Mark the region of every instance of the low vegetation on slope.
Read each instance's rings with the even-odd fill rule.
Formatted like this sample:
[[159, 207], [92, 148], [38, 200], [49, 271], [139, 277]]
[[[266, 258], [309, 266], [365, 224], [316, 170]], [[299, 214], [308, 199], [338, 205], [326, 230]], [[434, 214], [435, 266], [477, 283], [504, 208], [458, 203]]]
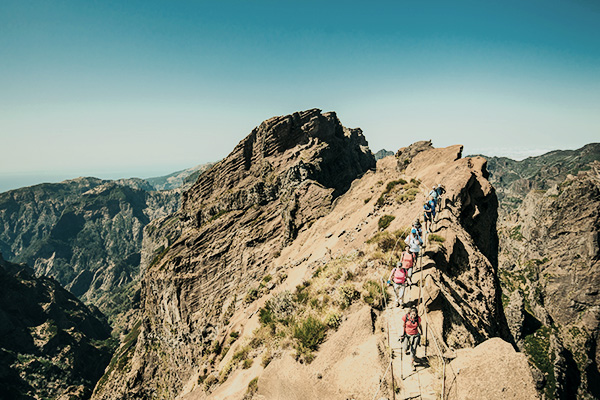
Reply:
[[[347, 256], [336, 258], [315, 269], [311, 278], [299, 285], [292, 291], [284, 290], [271, 297], [259, 311], [260, 327], [253, 332], [250, 338], [238, 344], [238, 332], [232, 332], [223, 344], [215, 343], [209, 363], [214, 369], [223, 359], [230, 359], [221, 370], [212, 372], [208, 368], [199, 380], [208, 392], [216, 385], [225, 381], [232, 371], [238, 368], [248, 368], [255, 362], [260, 362], [263, 367], [267, 366], [273, 358], [281, 355], [284, 351], [292, 349], [297, 361], [301, 363], [309, 363], [315, 358], [315, 353], [330, 331], [338, 329], [345, 319], [345, 313], [352, 304], [359, 302], [381, 311], [388, 299], [388, 293], [381, 284], [387, 269], [374, 261], [379, 259], [378, 250], [367, 255], [357, 252]], [[256, 299], [260, 290], [250, 289], [248, 299]]]

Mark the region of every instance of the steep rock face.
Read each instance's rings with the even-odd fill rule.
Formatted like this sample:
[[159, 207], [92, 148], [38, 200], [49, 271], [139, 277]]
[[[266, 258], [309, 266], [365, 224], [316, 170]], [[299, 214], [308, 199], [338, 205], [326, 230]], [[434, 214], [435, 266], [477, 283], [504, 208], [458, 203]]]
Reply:
[[[360, 130], [343, 128], [334, 113], [323, 113], [314, 109], [267, 120], [236, 146], [232, 153], [201, 176], [193, 187], [184, 194], [180, 213], [181, 225], [163, 228], [173, 237], [165, 241], [159, 233], [148, 242], [149, 264], [143, 280], [143, 322], [130, 366], [132, 372], [110, 371], [109, 383], [96, 388], [94, 398], [148, 398], [154, 396], [171, 399], [180, 392], [184, 383], [196, 372], [197, 366], [216, 338], [223, 334], [223, 330], [251, 284], [260, 281], [281, 250], [318, 219], [329, 212], [333, 200], [348, 189], [353, 180], [375, 166], [375, 161]], [[169, 218], [152, 225], [161, 229], [176, 220]]]
[[110, 328], [102, 314], [88, 308], [51, 278], [44, 277], [36, 278], [28, 266], [6, 262], [0, 255], [0, 391], [2, 399], [35, 399], [54, 398], [87, 399], [109, 361], [112, 349], [110, 343]]
[[53, 277], [82, 300], [95, 304], [108, 314], [114, 316], [129, 307], [134, 285], [138, 278], [143, 227], [153, 219], [172, 213], [179, 206], [179, 195], [178, 191], [164, 192], [155, 192], [147, 182], [137, 179], [114, 181], [104, 181], [93, 178], [80, 178], [56, 184], [44, 184], [15, 190], [0, 194], [0, 246], [7, 258], [32, 265], [37, 274]]
[[598, 295], [600, 259], [598, 236], [600, 224], [600, 163], [593, 161], [585, 171], [580, 171], [576, 176], [570, 175], [562, 182], [546, 191], [534, 190], [527, 195], [515, 214], [506, 216], [500, 230], [501, 242], [500, 262], [502, 267], [501, 274], [511, 328], [516, 344], [529, 354], [534, 364], [546, 374], [544, 390], [548, 396], [563, 398], [574, 396], [581, 398], [600, 398], [600, 385], [598, 338], [600, 318], [600, 299]]
[[461, 348], [475, 346], [491, 336], [509, 337], [500, 301], [499, 285], [496, 277], [498, 238], [495, 228], [497, 217], [497, 199], [494, 189], [487, 179], [486, 160], [480, 157], [461, 158], [462, 146], [453, 146], [443, 149], [435, 149], [419, 152], [406, 169], [406, 174], [418, 177], [424, 186], [425, 197], [435, 184], [443, 184], [447, 191], [443, 198], [443, 207], [434, 233], [444, 238], [441, 244], [432, 243], [425, 251], [424, 266], [436, 268], [430, 273], [430, 302], [428, 306], [431, 311], [440, 311], [443, 336], [448, 346]]

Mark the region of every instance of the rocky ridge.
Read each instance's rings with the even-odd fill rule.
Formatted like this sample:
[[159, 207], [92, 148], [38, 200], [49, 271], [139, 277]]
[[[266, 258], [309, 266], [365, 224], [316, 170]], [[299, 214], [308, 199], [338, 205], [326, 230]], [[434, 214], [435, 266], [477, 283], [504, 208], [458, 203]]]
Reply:
[[94, 386], [108, 363], [113, 349], [110, 337], [111, 330], [105, 318], [98, 310], [88, 308], [51, 278], [34, 276], [33, 270], [25, 265], [6, 262], [0, 254], [0, 391], [2, 399], [88, 399]]
[[[311, 110], [264, 121], [225, 158], [206, 173], [184, 194], [181, 211], [149, 225], [142, 294], [142, 318], [139, 330], [117, 353], [114, 363], [94, 392], [93, 399], [124, 398], [183, 398], [190, 399], [292, 398], [311, 393], [320, 398], [334, 396], [371, 397], [389, 362], [382, 332], [386, 330], [378, 321], [382, 292], [377, 296], [378, 278], [389, 275], [388, 262], [399, 257], [394, 244], [420, 212], [430, 187], [440, 182], [446, 185], [445, 205], [436, 232], [438, 236], [428, 244], [424, 259], [426, 310], [447, 351], [472, 347], [494, 336], [510, 337], [502, 309], [496, 272], [498, 240], [494, 227], [497, 216], [497, 197], [487, 178], [486, 161], [480, 157], [461, 159], [461, 145], [437, 150], [425, 142], [409, 153], [408, 162], [388, 157], [380, 161], [373, 172], [374, 159], [360, 130], [343, 128], [335, 114]], [[303, 342], [303, 329], [318, 329], [321, 345]], [[373, 386], [355, 385], [350, 382], [373, 382]], [[359, 368], [366, 359], [373, 368]], [[263, 356], [262, 364], [253, 360]]]
[[[273, 118], [262, 123], [225, 158], [201, 176], [194, 186], [183, 195], [182, 208], [179, 213], [181, 234], [168, 248], [162, 250], [148, 267], [145, 276], [143, 327], [135, 359], [144, 364], [137, 370], [146, 380], [139, 391], [158, 390], [158, 382], [172, 397], [194, 371], [190, 361], [201, 359], [221, 332], [236, 304], [245, 294], [249, 284], [262, 278], [272, 259], [304, 229], [329, 211], [333, 200], [346, 190], [354, 178], [376, 165], [360, 129], [344, 129], [334, 113], [321, 114], [319, 110], [314, 109], [288, 116]], [[158, 347], [168, 360], [160, 359], [152, 347]], [[178, 349], [171, 343], [186, 343]], [[172, 375], [168, 369], [179, 372]], [[160, 381], [147, 375], [159, 377]]]

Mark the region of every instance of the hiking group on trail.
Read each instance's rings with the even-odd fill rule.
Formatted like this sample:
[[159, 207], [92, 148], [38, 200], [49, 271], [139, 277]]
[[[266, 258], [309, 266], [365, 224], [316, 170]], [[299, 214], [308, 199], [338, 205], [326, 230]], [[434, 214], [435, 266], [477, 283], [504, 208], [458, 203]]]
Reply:
[[[404, 238], [405, 248], [395, 266], [391, 271], [387, 280], [388, 285], [393, 286], [393, 290], [396, 302], [396, 307], [404, 307], [404, 295], [407, 287], [414, 285], [411, 280], [413, 273], [413, 268], [416, 264], [418, 257], [421, 252], [421, 248], [425, 246], [423, 239], [423, 231], [419, 218], [417, 218], [410, 229], [410, 233]], [[408, 312], [402, 318], [402, 333], [399, 339], [402, 343], [402, 354], [406, 354], [411, 356], [411, 366], [413, 371], [417, 370], [415, 366], [416, 350], [420, 343], [420, 337], [422, 333], [421, 320], [416, 307], [413, 305]], [[425, 235], [433, 230], [433, 225], [435, 221], [436, 213], [441, 211], [441, 204], [442, 196], [445, 192], [444, 187], [440, 184], [434, 186], [429, 193], [423, 206], [424, 210]]]

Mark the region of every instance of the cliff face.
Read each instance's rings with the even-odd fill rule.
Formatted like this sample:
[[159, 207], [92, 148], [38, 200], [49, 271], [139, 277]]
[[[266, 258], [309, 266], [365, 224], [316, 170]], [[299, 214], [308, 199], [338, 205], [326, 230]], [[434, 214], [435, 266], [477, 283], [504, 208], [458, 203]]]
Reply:
[[140, 180], [103, 181], [95, 178], [80, 178], [56, 184], [44, 184], [15, 190], [0, 194], [0, 247], [6, 258], [31, 265], [37, 274], [52, 277], [78, 297], [93, 304], [112, 317], [131, 307], [135, 283], [138, 279], [143, 227], [153, 219], [172, 213], [179, 206], [179, 195], [178, 191], [164, 192], [155, 192], [147, 182]]
[[112, 348], [110, 341], [110, 327], [101, 313], [88, 308], [51, 278], [44, 277], [36, 278], [29, 267], [7, 262], [0, 256], [0, 391], [3, 399], [41, 399], [45, 398], [66, 399], [87, 399], [110, 359]]
[[[403, 236], [416, 217], [422, 215], [422, 205], [432, 185], [443, 182], [447, 188], [445, 206], [435, 232], [439, 236], [428, 244], [422, 266], [427, 310], [447, 349], [474, 346], [493, 336], [508, 334], [502, 311], [496, 274], [498, 239], [494, 228], [497, 216], [497, 198], [487, 178], [484, 158], [461, 159], [461, 146], [433, 150], [430, 144], [415, 148], [399, 173], [396, 158], [381, 159], [373, 172], [374, 159], [360, 130], [343, 128], [335, 114], [310, 110], [264, 121], [224, 159], [207, 172], [184, 194], [181, 210], [146, 227], [141, 325], [134, 338], [123, 345], [92, 397], [96, 399], [133, 398], [242, 399], [252, 378], [259, 376], [256, 396], [298, 398], [308, 393], [321, 398], [334, 396], [371, 397], [373, 387], [357, 384], [357, 379], [376, 385], [385, 371], [386, 353], [376, 291], [380, 278], [389, 275], [388, 262], [398, 260], [399, 248], [385, 244]], [[380, 223], [383, 216], [393, 217], [384, 228]], [[315, 335], [303, 335], [303, 329], [316, 329]]]
[[598, 233], [600, 225], [600, 163], [594, 161], [576, 175], [570, 175], [563, 181], [547, 190], [534, 190], [529, 193], [514, 214], [507, 214], [501, 226], [501, 276], [505, 293], [504, 300], [512, 334], [519, 347], [528, 353], [536, 367], [546, 374], [542, 382], [547, 396], [559, 398], [600, 398], [599, 352], [598, 345], [600, 297], [598, 296], [600, 264]]
[[[222, 332], [251, 283], [260, 281], [284, 246], [292, 242], [300, 232], [329, 211], [333, 200], [348, 189], [353, 179], [375, 166], [375, 161], [360, 130], [343, 128], [334, 113], [321, 114], [320, 110], [310, 110], [287, 116], [273, 118], [264, 122], [234, 148], [231, 154], [201, 176], [193, 187], [183, 194], [182, 208], [179, 214], [181, 227], [166, 228], [167, 220], [159, 221], [147, 229], [163, 229], [174, 234], [164, 244], [157, 240], [148, 240], [149, 246], [157, 245], [143, 280], [143, 322], [133, 363], [136, 376], [130, 376], [128, 387], [134, 386], [135, 396], [157, 395], [168, 397], [176, 395], [195, 370], [197, 362], [205, 356], [214, 341]], [[109, 398], [112, 389], [97, 388], [98, 397]]]

